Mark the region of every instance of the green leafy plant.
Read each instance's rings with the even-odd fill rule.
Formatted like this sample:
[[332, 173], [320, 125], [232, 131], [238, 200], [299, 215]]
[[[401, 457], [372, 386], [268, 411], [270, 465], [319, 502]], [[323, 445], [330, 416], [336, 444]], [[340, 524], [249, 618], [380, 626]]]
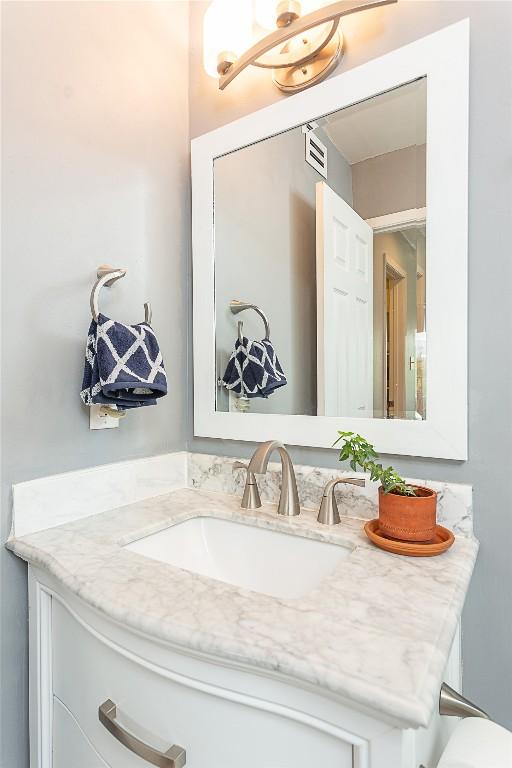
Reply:
[[360, 469], [365, 472], [369, 472], [372, 481], [380, 481], [385, 494], [392, 492], [399, 495], [410, 496], [416, 496], [414, 488], [406, 483], [394, 470], [391, 466], [385, 468], [375, 460], [379, 457], [373, 445], [360, 435], [349, 431], [338, 431], [339, 436], [332, 447], [343, 441], [339, 457], [340, 461], [348, 460], [353, 471]]

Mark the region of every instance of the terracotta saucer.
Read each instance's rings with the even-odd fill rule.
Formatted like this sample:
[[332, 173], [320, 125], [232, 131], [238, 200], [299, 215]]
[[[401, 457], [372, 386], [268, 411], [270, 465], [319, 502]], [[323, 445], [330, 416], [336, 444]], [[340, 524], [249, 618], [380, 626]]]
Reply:
[[454, 536], [452, 532], [443, 526], [437, 525], [434, 538], [429, 542], [415, 542], [401, 541], [389, 538], [380, 532], [379, 527], [379, 518], [368, 521], [364, 526], [365, 532], [369, 539], [377, 546], [389, 552], [401, 555], [417, 557], [426, 557], [439, 555], [451, 547], [454, 541]]

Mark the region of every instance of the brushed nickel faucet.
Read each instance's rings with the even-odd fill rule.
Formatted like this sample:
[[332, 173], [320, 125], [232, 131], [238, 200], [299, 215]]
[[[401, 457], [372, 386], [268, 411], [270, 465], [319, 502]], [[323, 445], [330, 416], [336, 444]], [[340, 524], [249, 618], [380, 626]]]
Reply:
[[241, 504], [241, 508], [246, 509], [256, 509], [262, 506], [257, 483], [253, 472], [249, 471], [248, 465], [239, 461], [235, 461], [233, 465], [233, 472], [238, 469], [244, 469], [247, 473], [245, 486]]
[[282, 442], [275, 440], [271, 440], [261, 444], [254, 453], [248, 467], [248, 483], [251, 474], [265, 474], [267, 470], [270, 457], [274, 450], [278, 451], [281, 459], [282, 475], [281, 492], [278, 507], [278, 514], [289, 516], [300, 515], [300, 506], [296, 482], [295, 474], [291, 458], [286, 448]]
[[340, 518], [337, 503], [334, 492], [336, 485], [342, 483], [350, 484], [365, 487], [365, 479], [349, 478], [339, 478], [328, 481], [324, 489], [317, 519], [320, 524], [332, 525], [340, 523]]

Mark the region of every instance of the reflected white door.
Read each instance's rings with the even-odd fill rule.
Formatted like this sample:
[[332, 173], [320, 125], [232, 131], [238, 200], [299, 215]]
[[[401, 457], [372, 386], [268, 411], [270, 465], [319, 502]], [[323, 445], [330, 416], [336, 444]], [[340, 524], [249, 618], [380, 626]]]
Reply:
[[351, 207], [323, 181], [316, 184], [316, 254], [317, 276], [317, 375], [318, 415], [360, 417], [373, 416], [373, 230]]

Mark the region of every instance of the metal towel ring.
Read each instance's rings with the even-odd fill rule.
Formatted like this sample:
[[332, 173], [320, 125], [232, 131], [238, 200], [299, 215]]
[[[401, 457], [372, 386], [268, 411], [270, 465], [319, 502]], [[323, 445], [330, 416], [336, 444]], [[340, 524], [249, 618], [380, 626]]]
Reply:
[[233, 314], [237, 314], [248, 309], [252, 309], [260, 316], [263, 321], [265, 328], [265, 340], [270, 340], [270, 331], [269, 322], [267, 317], [261, 309], [255, 304], [243, 301], [237, 299], [233, 299], [228, 306]]
[[[98, 301], [99, 293], [103, 287], [110, 287], [116, 281], [126, 275], [127, 269], [116, 269], [108, 265], [100, 265], [97, 270], [97, 280], [92, 289], [90, 299], [90, 306], [93, 319], [98, 323], [99, 310]], [[145, 317], [145, 324], [151, 325], [152, 313], [150, 302], [144, 303]]]

